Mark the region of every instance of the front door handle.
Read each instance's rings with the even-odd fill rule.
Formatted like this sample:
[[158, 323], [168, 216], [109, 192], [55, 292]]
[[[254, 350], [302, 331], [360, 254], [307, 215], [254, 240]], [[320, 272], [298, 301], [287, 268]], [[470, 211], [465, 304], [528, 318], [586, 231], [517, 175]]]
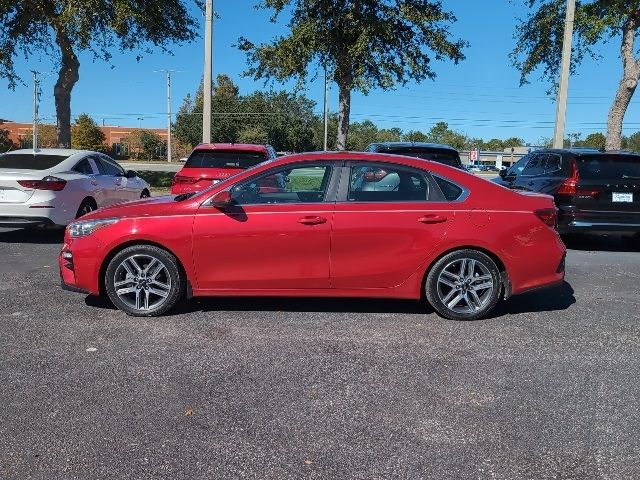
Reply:
[[419, 218], [418, 217], [418, 222], [426, 224], [435, 224], [442, 223], [447, 221], [447, 218], [439, 215], [425, 215]]
[[298, 222], [299, 223], [306, 225], [316, 225], [325, 223], [327, 220], [326, 218], [318, 216], [306, 216], [299, 219]]

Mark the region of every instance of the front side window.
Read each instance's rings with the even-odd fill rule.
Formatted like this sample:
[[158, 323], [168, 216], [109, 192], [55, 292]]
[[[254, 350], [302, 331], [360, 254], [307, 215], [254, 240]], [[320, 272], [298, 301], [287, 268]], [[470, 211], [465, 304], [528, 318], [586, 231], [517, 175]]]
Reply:
[[296, 203], [317, 203], [325, 201], [326, 194], [332, 169], [327, 165], [315, 166], [295, 167], [284, 168], [267, 173], [232, 187], [231, 195], [236, 205]]
[[124, 171], [118, 166], [102, 158], [95, 158], [94, 156], [94, 160], [99, 170], [101, 175], [116, 176], [123, 175]]
[[430, 194], [430, 185], [425, 173], [417, 170], [401, 168], [386, 165], [362, 164], [351, 167], [348, 201], [353, 202], [389, 202], [412, 201], [428, 201]]

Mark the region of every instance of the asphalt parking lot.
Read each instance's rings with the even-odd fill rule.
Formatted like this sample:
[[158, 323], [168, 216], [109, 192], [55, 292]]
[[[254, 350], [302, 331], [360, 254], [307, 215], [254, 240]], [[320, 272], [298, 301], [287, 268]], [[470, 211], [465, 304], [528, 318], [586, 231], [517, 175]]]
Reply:
[[565, 285], [516, 297], [500, 305], [491, 319], [473, 322], [452, 322], [423, 311], [415, 302], [357, 300], [227, 299], [191, 301], [168, 318], [133, 319], [101, 302], [60, 290], [56, 260], [61, 241], [60, 233], [0, 230], [0, 478], [58, 479], [63, 478], [367, 478], [537, 479], [640, 478], [640, 248], [610, 237], [584, 237], [570, 240]]

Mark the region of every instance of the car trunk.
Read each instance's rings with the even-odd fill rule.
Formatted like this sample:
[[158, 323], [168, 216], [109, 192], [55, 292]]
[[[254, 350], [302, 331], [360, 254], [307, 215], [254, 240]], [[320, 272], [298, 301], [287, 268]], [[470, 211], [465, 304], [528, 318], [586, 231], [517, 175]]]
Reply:
[[34, 189], [21, 186], [18, 182], [20, 180], [40, 180], [44, 177], [41, 171], [33, 170], [27, 170], [13, 171], [5, 169], [0, 169], [0, 204], [19, 204], [27, 202], [34, 193]]
[[640, 214], [640, 157], [619, 154], [607, 156], [589, 156], [581, 157], [576, 160], [579, 178], [575, 195], [573, 197], [573, 203], [579, 210], [590, 210], [604, 212], [619, 213], [623, 215], [634, 214]]

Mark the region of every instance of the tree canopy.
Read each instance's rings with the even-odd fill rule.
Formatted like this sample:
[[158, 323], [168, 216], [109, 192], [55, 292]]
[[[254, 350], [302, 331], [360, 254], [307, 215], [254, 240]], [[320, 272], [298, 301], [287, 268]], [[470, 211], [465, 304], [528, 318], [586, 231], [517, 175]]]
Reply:
[[[606, 145], [607, 149], [619, 149], [621, 145], [623, 119], [640, 78], [640, 60], [637, 56], [635, 42], [640, 24], [640, 0], [584, 0], [577, 3], [574, 25], [574, 38], [571, 62], [571, 71], [576, 72], [579, 65], [586, 56], [599, 58], [596, 46], [615, 38], [621, 42], [620, 54], [623, 70], [623, 75], [609, 112]], [[511, 54], [512, 64], [521, 71], [521, 84], [526, 83], [533, 72], [540, 71], [542, 78], [550, 82], [552, 86], [551, 91], [555, 91], [560, 65], [566, 6], [566, 0], [523, 0], [530, 10], [528, 16], [516, 26], [516, 45]]]
[[153, 46], [166, 50], [174, 42], [191, 41], [196, 37], [197, 21], [190, 15], [185, 0], [146, 0], [142, 2], [132, 2], [128, 0], [95, 0], [89, 1], [67, 0], [0, 0], [0, 76], [7, 79], [12, 89], [21, 81], [14, 67], [13, 60], [18, 54], [28, 59], [34, 56], [47, 55], [59, 62], [60, 68], [54, 91], [58, 124], [58, 145], [68, 147], [71, 142], [71, 121], [70, 102], [71, 92], [79, 77], [79, 62], [77, 55], [79, 51], [90, 51], [96, 59], [111, 61], [114, 48], [124, 51], [136, 51], [136, 58]]
[[85, 113], [79, 115], [72, 129], [72, 148], [81, 150], [102, 151], [105, 149], [105, 135], [100, 129], [94, 120]]
[[245, 52], [250, 66], [246, 73], [256, 78], [274, 79], [280, 81], [292, 78], [302, 82], [309, 76], [315, 76], [318, 69], [326, 68], [329, 76], [339, 86], [339, 122], [336, 142], [338, 150], [344, 150], [347, 146], [351, 97], [351, 90], [357, 90], [366, 94], [371, 88], [391, 89], [398, 84], [435, 78], [436, 74], [432, 64], [432, 60], [450, 60], [456, 63], [464, 59], [463, 49], [467, 44], [463, 40], [450, 38], [449, 26], [457, 20], [452, 13], [442, 9], [442, 1], [416, 0], [381, 1], [377, 0], [263, 0], [257, 7], [275, 10], [270, 20], [275, 23], [284, 10], [291, 13], [288, 35], [279, 36], [271, 43], [256, 45], [246, 38], [239, 39], [239, 48]]

